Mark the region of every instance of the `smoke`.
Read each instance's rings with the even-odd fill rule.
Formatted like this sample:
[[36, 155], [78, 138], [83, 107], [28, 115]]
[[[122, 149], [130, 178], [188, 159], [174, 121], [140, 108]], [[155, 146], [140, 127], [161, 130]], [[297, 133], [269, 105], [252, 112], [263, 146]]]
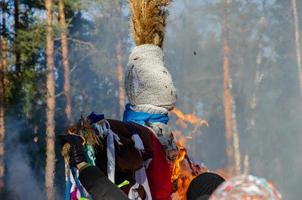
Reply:
[[[295, 53], [294, 35], [290, 1], [232, 1], [228, 13], [230, 29], [229, 41], [231, 50], [230, 67], [232, 82], [231, 86], [236, 106], [236, 118], [242, 156], [249, 155], [249, 173], [268, 179], [279, 189], [285, 199], [301, 199], [302, 193], [300, 189], [301, 175], [301, 160], [300, 155], [302, 151], [301, 144], [301, 100], [299, 90], [299, 83]], [[209, 122], [209, 128], [203, 127], [189, 145], [190, 155], [195, 160], [202, 160], [212, 170], [226, 167], [228, 162], [226, 156], [224, 117], [222, 101], [222, 49], [221, 32], [223, 1], [202, 1], [174, 0], [169, 10], [170, 14], [167, 24], [167, 31], [164, 48], [166, 61], [178, 91], [178, 99], [177, 106], [185, 113], [194, 113]]]
[[6, 172], [7, 176], [5, 184], [5, 189], [7, 194], [6, 199], [10, 200], [25, 199], [23, 200], [32, 199], [43, 199], [44, 193], [43, 187], [44, 185], [42, 181], [37, 180], [35, 173], [30, 165], [30, 161], [29, 156], [27, 153], [27, 145], [19, 142], [22, 131], [22, 128], [25, 127], [25, 122], [9, 118], [6, 129], [6, 136], [5, 147]]
[[[300, 188], [302, 159], [301, 112], [302, 111], [299, 90], [291, 14], [290, 1], [263, 0], [243, 1], [232, 1], [229, 14], [230, 26], [231, 67], [232, 89], [235, 101], [237, 122], [242, 155], [248, 155], [250, 173], [269, 179], [276, 185], [286, 199], [301, 199], [302, 192]], [[221, 15], [224, 7], [221, 0], [174, 0], [169, 8], [170, 14], [168, 18], [164, 48], [165, 60], [177, 88], [178, 98], [177, 106], [185, 113], [193, 113], [209, 122], [209, 127], [201, 127], [195, 137], [188, 142], [189, 156], [196, 160], [202, 161], [212, 170], [221, 169], [227, 166], [224, 118], [222, 102], [222, 85], [221, 80], [222, 70]], [[95, 0], [92, 6], [85, 2], [86, 9], [72, 18], [69, 36], [76, 39], [69, 42], [69, 56], [72, 74], [71, 73], [73, 115], [76, 120], [82, 112], [88, 113], [92, 111], [105, 113], [106, 118], [117, 118], [119, 111], [117, 98], [116, 57], [115, 43], [122, 36], [125, 68], [132, 40], [129, 36], [128, 21], [128, 6], [124, 5], [122, 24], [116, 23], [114, 7], [110, 0], [104, 0], [101, 4]], [[29, 122], [19, 120], [13, 117], [6, 117], [5, 155], [7, 199], [44, 199], [44, 163], [45, 151], [30, 138], [30, 131], [23, 131]], [[65, 100], [63, 95], [57, 98], [56, 111], [57, 130], [63, 130], [65, 118], [64, 111]], [[57, 56], [58, 76], [58, 93], [62, 91], [63, 79], [60, 65], [61, 58]], [[60, 182], [56, 187], [61, 187], [59, 191], [64, 191], [63, 167], [55, 173]], [[41, 115], [35, 115], [35, 124], [45, 124], [43, 111], [37, 111]], [[40, 163], [32, 167], [33, 157]], [[63, 165], [61, 158], [56, 164]], [[21, 137], [29, 140], [20, 142]], [[302, 2], [298, 0], [299, 8]], [[43, 104], [40, 110], [44, 110]]]

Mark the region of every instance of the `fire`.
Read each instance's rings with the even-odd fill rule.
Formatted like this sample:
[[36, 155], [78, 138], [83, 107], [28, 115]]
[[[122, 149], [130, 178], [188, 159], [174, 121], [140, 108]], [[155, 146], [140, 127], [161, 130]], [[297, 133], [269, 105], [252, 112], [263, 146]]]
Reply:
[[176, 181], [178, 179], [181, 174], [181, 163], [185, 158], [186, 154], [186, 150], [185, 149], [182, 145], [178, 144], [177, 145], [179, 149], [179, 152], [177, 157], [175, 161], [174, 162], [172, 177], [172, 181]]
[[194, 127], [192, 131], [190, 132], [189, 137], [193, 137], [199, 128], [203, 125], [204, 125], [207, 127], [209, 126], [208, 122], [205, 120], [199, 118], [193, 113], [183, 114], [183, 113], [180, 109], [176, 108], [174, 108], [171, 112], [176, 115], [178, 119], [177, 118], [176, 124], [181, 126], [182, 129], [186, 129], [188, 127], [187, 123], [193, 125]]
[[173, 131], [175, 135], [177, 140], [177, 144], [179, 151], [178, 155], [176, 159], [173, 164], [172, 176], [172, 180], [176, 192], [172, 196], [172, 200], [186, 200], [186, 192], [190, 183], [193, 179], [193, 178], [202, 173], [208, 171], [205, 167], [202, 167], [193, 163], [192, 162], [187, 154], [187, 151], [185, 147], [185, 143], [188, 139], [192, 139], [199, 127], [203, 125], [208, 126], [208, 122], [197, 117], [194, 113], [184, 114], [180, 109], [174, 108], [171, 112], [176, 115], [178, 119], [177, 118], [176, 124], [179, 125], [183, 129], [187, 129], [189, 125], [193, 126], [193, 130], [190, 131], [188, 136], [183, 135], [180, 130]]
[[174, 200], [185, 200], [186, 198], [186, 192], [189, 185], [192, 180], [195, 176], [195, 175], [191, 169], [190, 169], [186, 160], [187, 153], [185, 148], [179, 143], [178, 142], [179, 153], [177, 158], [174, 163], [173, 167], [172, 180], [176, 191], [172, 198]]

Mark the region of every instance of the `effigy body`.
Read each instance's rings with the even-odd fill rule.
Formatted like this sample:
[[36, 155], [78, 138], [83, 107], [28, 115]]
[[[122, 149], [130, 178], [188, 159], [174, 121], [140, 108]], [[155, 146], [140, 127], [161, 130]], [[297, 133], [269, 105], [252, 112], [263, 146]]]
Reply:
[[[73, 131], [87, 138], [86, 150], [92, 164], [98, 167], [107, 175], [109, 180], [117, 185], [127, 194], [129, 199], [164, 200], [170, 200], [173, 192], [171, 178], [172, 176], [173, 160], [177, 157], [178, 149], [168, 125], [169, 118], [168, 111], [173, 109], [176, 101], [176, 91], [171, 76], [164, 63], [164, 57], [162, 47], [164, 37], [165, 25], [167, 14], [165, 7], [171, 1], [167, 0], [156, 1], [134, 0], [130, 0], [132, 34], [137, 46], [131, 52], [128, 63], [125, 76], [125, 86], [126, 92], [129, 102], [125, 107], [124, 117], [123, 121], [104, 119], [100, 119], [93, 113], [89, 116], [87, 120], [90, 125], [90, 134], [86, 134], [81, 128], [81, 124]], [[94, 138], [95, 142], [89, 142], [89, 138]], [[72, 177], [76, 178], [76, 174], [72, 174]]]
[[[172, 192], [171, 179], [171, 166], [167, 159], [165, 151], [152, 129], [133, 122], [123, 122], [118, 120], [104, 119], [95, 121], [90, 119], [94, 114], [85, 119], [81, 119], [75, 126], [71, 127], [67, 130], [73, 134], [81, 135], [85, 140], [85, 150], [87, 159], [90, 164], [96, 166], [107, 175], [108, 179], [115, 184], [127, 194], [130, 199], [136, 199], [139, 197], [142, 199], [169, 199]], [[70, 171], [66, 176], [69, 182], [67, 182], [66, 199], [78, 199], [89, 196], [79, 182], [77, 170], [71, 166], [67, 166]]]

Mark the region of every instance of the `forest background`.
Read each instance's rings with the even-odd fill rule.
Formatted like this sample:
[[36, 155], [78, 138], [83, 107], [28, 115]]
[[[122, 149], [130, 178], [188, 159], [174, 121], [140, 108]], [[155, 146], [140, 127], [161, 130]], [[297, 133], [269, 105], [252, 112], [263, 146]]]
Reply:
[[[302, 1], [288, 0], [174, 0], [170, 6], [164, 47], [166, 63], [175, 83], [178, 94], [177, 108], [186, 114], [208, 121], [209, 127], [201, 126], [195, 131], [194, 124], [182, 125], [176, 115], [171, 114], [173, 129], [186, 136], [194, 129], [194, 139], [187, 138], [186, 143], [190, 157], [198, 163], [204, 163], [210, 170], [222, 170], [236, 164], [234, 154], [226, 151], [236, 138], [229, 139], [225, 125], [226, 121], [224, 93], [227, 88], [232, 96], [230, 103], [232, 110], [231, 119], [234, 126], [232, 132], [236, 132], [238, 139], [237, 144], [240, 157], [239, 163], [242, 169], [248, 163], [249, 173], [266, 178], [275, 184], [286, 200], [296, 200], [301, 198], [302, 166], [302, 114], [301, 40], [300, 33], [302, 25]], [[91, 112], [104, 113], [107, 118], [120, 119], [126, 101], [123, 89], [123, 74], [129, 54], [134, 45], [129, 33], [129, 9], [126, 1], [112, 0], [1, 0], [1, 26], [0, 121], [0, 189], [3, 199], [45, 199], [45, 192], [54, 185], [56, 199], [63, 199], [64, 191], [64, 163], [60, 151], [60, 143], [55, 140], [55, 135], [61, 134], [69, 124], [78, 120], [82, 114], [86, 115]], [[228, 59], [229, 76], [226, 88], [224, 69], [226, 63]], [[47, 171], [54, 166], [56, 176], [52, 176]]]

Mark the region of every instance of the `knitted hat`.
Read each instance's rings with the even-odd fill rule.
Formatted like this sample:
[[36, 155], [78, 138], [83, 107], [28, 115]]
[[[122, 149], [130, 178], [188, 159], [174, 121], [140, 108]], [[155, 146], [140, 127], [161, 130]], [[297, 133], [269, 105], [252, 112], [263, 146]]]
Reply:
[[282, 196], [274, 185], [263, 178], [257, 177], [252, 175], [244, 174], [232, 178], [228, 180], [219, 186], [211, 196], [209, 200], [232, 200], [236, 199], [245, 200], [251, 199], [256, 200], [281, 200]]
[[221, 183], [224, 182], [224, 179], [220, 176], [216, 174], [207, 172], [202, 174], [193, 179], [188, 188], [187, 193], [187, 200], [191, 200], [208, 199], [210, 196]]
[[164, 65], [163, 58], [163, 52], [161, 48], [155, 45], [149, 44], [143, 44], [145, 45], [136, 46], [130, 55], [129, 60], [126, 71], [125, 83], [126, 91], [130, 104], [134, 105], [149, 104], [165, 108], [169, 110], [173, 108], [176, 100], [176, 91], [170, 74]]

